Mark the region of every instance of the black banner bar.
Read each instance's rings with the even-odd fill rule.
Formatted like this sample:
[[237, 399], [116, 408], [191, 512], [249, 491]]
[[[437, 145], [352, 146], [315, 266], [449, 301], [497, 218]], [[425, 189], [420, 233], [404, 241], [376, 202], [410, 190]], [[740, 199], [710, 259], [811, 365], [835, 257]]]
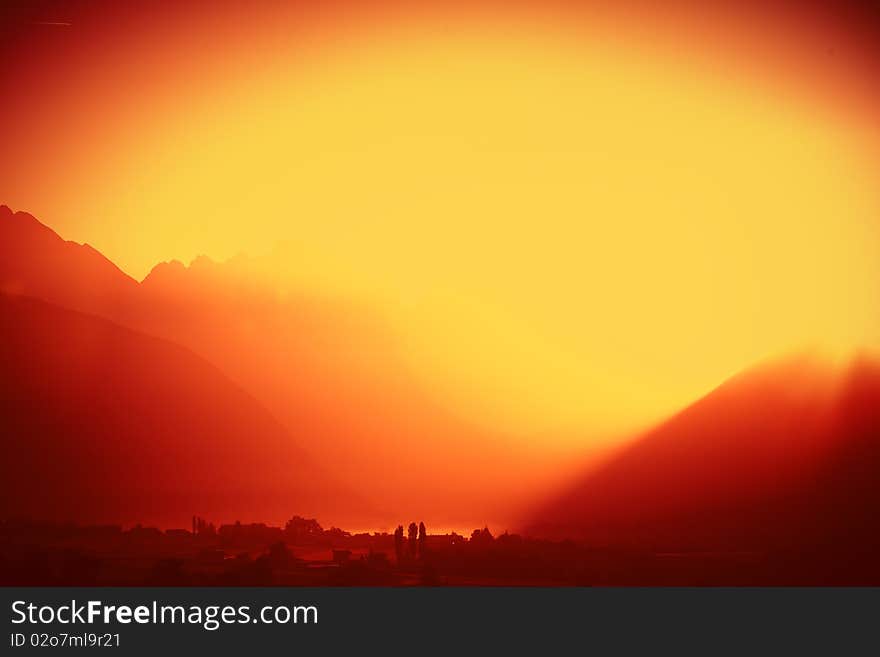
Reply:
[[72, 649], [112, 650], [112, 654], [240, 654], [252, 650], [307, 651], [311, 654], [417, 654], [422, 651], [473, 654], [481, 651], [545, 654], [552, 650], [631, 654], [665, 652], [705, 654], [734, 650], [741, 654], [792, 654], [803, 649], [822, 654], [877, 654], [880, 644], [877, 619], [880, 606], [880, 589], [744, 588], [627, 588], [204, 588], [6, 588], [2, 590], [5, 623], [4, 654], [52, 653]]

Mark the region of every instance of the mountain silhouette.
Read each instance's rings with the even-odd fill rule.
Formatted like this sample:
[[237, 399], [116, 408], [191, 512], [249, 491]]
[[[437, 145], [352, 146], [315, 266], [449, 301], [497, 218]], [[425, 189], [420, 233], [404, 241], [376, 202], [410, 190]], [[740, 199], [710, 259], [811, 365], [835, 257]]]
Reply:
[[[327, 299], [294, 290], [284, 296], [253, 271], [253, 262], [243, 256], [221, 264], [201, 256], [187, 266], [175, 261], [157, 264], [143, 282], [134, 281], [93, 248], [66, 241], [29, 214], [0, 206], [0, 290], [45, 300], [65, 308], [94, 315], [139, 332], [180, 344], [214, 365], [256, 399], [292, 433], [318, 464], [352, 487], [356, 486], [380, 508], [430, 516], [439, 522], [480, 522], [486, 518], [510, 517], [538, 483], [549, 479], [561, 459], [547, 450], [530, 449], [527, 443], [472, 425], [437, 404], [412, 373], [394, 333], [373, 310], [349, 300]], [[508, 488], [513, 480], [523, 497], [515, 501]], [[354, 525], [374, 520], [354, 518]]]
[[32, 296], [66, 307], [100, 315], [105, 315], [120, 311], [137, 289], [138, 284], [98, 251], [88, 245], [63, 240], [59, 235], [26, 212], [13, 212], [6, 205], [0, 205], [0, 293]]
[[212, 366], [183, 347], [126, 329], [100, 318], [64, 309], [39, 300], [0, 295], [0, 421], [4, 456], [0, 468], [0, 517], [22, 516], [61, 521], [182, 524], [193, 512], [219, 518], [286, 517], [295, 512], [328, 514], [342, 501], [355, 507], [358, 500], [328, 482], [328, 476], [313, 464], [285, 430], [260, 404]]
[[864, 355], [838, 370], [810, 356], [765, 364], [742, 373], [632, 443], [598, 469], [536, 511], [529, 523], [530, 534], [581, 539], [600, 545], [629, 545], [661, 550], [755, 551], [792, 550], [798, 553], [834, 551], [865, 556], [880, 548], [880, 490], [875, 486], [880, 474], [880, 365]]

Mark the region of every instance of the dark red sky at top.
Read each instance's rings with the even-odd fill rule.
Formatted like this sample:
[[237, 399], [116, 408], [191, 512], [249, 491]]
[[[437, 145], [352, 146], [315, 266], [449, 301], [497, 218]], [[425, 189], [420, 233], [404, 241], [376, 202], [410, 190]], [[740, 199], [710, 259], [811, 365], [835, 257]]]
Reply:
[[[160, 50], [172, 47], [176, 39], [187, 39], [196, 47], [211, 32], [221, 37], [247, 31], [260, 22], [273, 22], [291, 38], [297, 38], [301, 25], [318, 25], [320, 31], [330, 32], [347, 25], [381, 23], [402, 16], [419, 16], [448, 26], [480, 16], [491, 19], [520, 14], [528, 17], [555, 16], [567, 21], [579, 18], [588, 22], [602, 16], [611, 16], [620, 34], [638, 33], [638, 24], [649, 23], [671, 26], [693, 23], [693, 30], [713, 38], [721, 32], [743, 31], [764, 39], [792, 35], [805, 48], [834, 57], [846, 54], [855, 66], [876, 64], [880, 55], [880, 9], [876, 3], [848, 1], [833, 2], [774, 0], [763, 2], [736, 2], [729, 0], [711, 3], [684, 1], [664, 2], [609, 2], [525, 1], [499, 2], [492, 0], [410, 3], [385, 0], [311, 2], [306, 0], [213, 3], [205, 0], [115, 2], [111, 0], [9, 0], [0, 8], [0, 33], [3, 56], [2, 74], [7, 93], [10, 85], [40, 84], [34, 76], [41, 71], [51, 79], [78, 65], [78, 55], [97, 50], [110, 59], [131, 48]], [[256, 50], [267, 44], [252, 43]]]
[[[308, 2], [208, 2], [204, 0], [115, 2], [108, 0], [11, 0], [0, 9], [0, 81], [7, 96], [3, 112], [8, 118], [0, 130], [5, 144], [41, 138], [27, 129], [45, 130], [45, 124], [31, 118], [50, 111], [76, 110], [77, 98], [105, 85], [130, 95], [140, 95], [145, 106], [171, 79], [194, 85], [208, 64], [222, 70], [261, 65], [293, 42], [316, 43], [330, 48], [344, 42], [346, 31], [368, 31], [400, 21], [399, 31], [407, 30], [407, 20], [423, 21], [453, 35], [456, 26], [479, 21], [488, 29], [514, 16], [527, 24], [548, 21], [560, 25], [604, 23], [604, 30], [627, 44], [666, 38], [672, 46], [695, 50], [708, 59], [747, 61], [748, 74], [756, 78], [768, 77], [774, 85], [781, 77], [797, 78], [801, 87], [823, 96], [844, 96], [877, 109], [875, 74], [880, 62], [880, 10], [874, 2], [791, 2], [787, 0], [764, 2], [576, 2], [498, 1], [405, 3], [387, 0]], [[105, 108], [109, 119], [114, 118], [114, 107]]]

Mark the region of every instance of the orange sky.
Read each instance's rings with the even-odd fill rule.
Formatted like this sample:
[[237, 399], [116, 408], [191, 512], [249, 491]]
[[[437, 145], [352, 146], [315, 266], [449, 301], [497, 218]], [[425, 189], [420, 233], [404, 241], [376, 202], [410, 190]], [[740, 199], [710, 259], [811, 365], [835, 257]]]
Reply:
[[31, 212], [69, 239], [90, 243], [139, 279], [158, 261], [249, 253], [280, 288], [363, 300], [378, 310], [402, 340], [414, 370], [445, 405], [474, 421], [523, 433], [584, 427], [597, 436], [617, 434], [673, 411], [760, 358], [812, 345], [838, 350], [880, 344], [880, 214], [875, 54], [865, 22], [816, 10], [722, 4], [710, 11], [682, 1], [659, 12], [649, 3], [626, 3], [624, 8], [535, 3], [441, 3], [416, 10], [397, 4], [195, 3], [105, 6], [100, 3], [42, 3], [8, 16], [2, 74], [6, 93], [0, 202]]

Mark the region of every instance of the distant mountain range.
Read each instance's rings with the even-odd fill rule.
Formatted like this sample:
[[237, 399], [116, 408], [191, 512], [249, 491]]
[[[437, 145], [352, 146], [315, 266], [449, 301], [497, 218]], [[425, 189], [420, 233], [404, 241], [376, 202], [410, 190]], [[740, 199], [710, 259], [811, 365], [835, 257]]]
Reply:
[[[521, 481], [525, 492], [541, 467], [533, 468], [536, 460], [505, 437], [468, 424], [439, 406], [421, 388], [400, 353], [395, 336], [373, 312], [348, 301], [322, 299], [297, 292], [282, 298], [275, 290], [251, 275], [246, 258], [220, 264], [202, 256], [186, 266], [178, 262], [159, 263], [142, 282], [134, 281], [94, 248], [66, 241], [29, 214], [0, 206], [0, 292], [35, 298], [181, 345], [209, 362], [261, 403], [320, 465], [389, 514], [383, 522], [394, 520], [397, 514], [457, 521], [457, 510], [466, 509], [474, 522], [511, 514], [512, 498], [501, 484], [512, 479]], [[326, 519], [360, 526], [377, 521], [376, 517], [350, 514]]]

